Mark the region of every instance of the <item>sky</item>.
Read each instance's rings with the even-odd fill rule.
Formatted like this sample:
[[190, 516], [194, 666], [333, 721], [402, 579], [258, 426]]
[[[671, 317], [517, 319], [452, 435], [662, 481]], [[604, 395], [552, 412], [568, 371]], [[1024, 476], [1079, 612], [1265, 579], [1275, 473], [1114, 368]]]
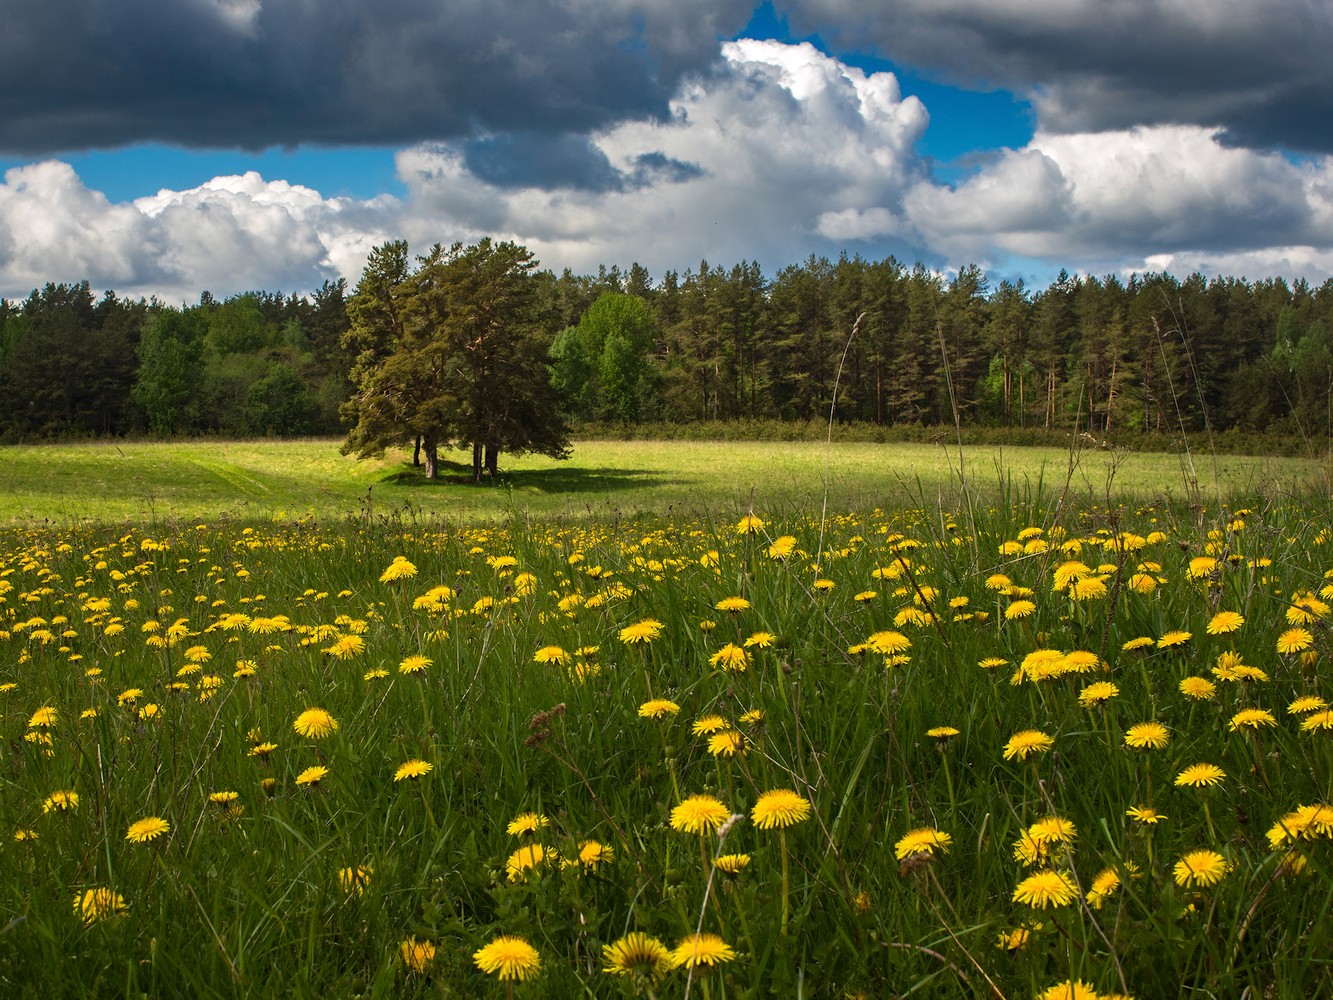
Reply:
[[546, 268], [585, 273], [638, 261], [652, 274], [755, 260], [769, 276], [812, 255], [886, 257], [947, 272], [976, 263], [991, 277], [1043, 287], [1060, 271], [1099, 275], [1154, 271], [1324, 282], [1333, 269], [1333, 0], [766, 0], [320, 0], [17, 0], [0, 35], [0, 297], [20, 298], [49, 281], [89, 281], [95, 290], [181, 303], [253, 289], [304, 293], [341, 276], [354, 288], [372, 246], [405, 238], [415, 250], [488, 236], [524, 243]]

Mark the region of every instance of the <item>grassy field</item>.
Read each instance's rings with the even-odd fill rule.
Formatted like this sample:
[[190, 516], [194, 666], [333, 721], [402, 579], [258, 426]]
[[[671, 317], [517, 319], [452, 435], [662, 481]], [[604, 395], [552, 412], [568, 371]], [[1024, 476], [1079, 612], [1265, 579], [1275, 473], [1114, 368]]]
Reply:
[[[1068, 456], [1004, 453], [1010, 488], [981, 457], [964, 456], [979, 485], [964, 498], [941, 450], [917, 450], [920, 492], [882, 468], [906, 449], [838, 446], [831, 454], [831, 513], [822, 517], [823, 448], [587, 444], [568, 469], [515, 471], [512, 489], [404, 486], [397, 467], [347, 464], [328, 443], [21, 451], [5, 483], [49, 479], [0, 537], [0, 997], [947, 997], [1012, 999], [1333, 996], [1333, 510], [1325, 492], [1281, 487], [1313, 469], [1252, 462], [1227, 481], [1255, 498], [1187, 506], [1174, 460], [1131, 458], [1117, 469], [1108, 504], [1104, 455], [1083, 455], [1071, 480], [1081, 502], [1063, 502]], [[299, 463], [335, 484], [315, 499], [290, 470]], [[348, 516], [372, 483], [374, 508]]]
[[1326, 482], [1330, 471], [1315, 460], [1231, 456], [1185, 456], [1030, 448], [967, 448], [914, 444], [853, 444], [677, 442], [578, 442], [569, 461], [559, 462], [540, 457], [504, 458], [500, 483], [477, 486], [462, 481], [463, 466], [448, 465], [443, 482], [427, 484], [403, 454], [391, 454], [382, 462], [360, 462], [340, 455], [335, 441], [261, 441], [15, 446], [0, 451], [0, 523], [99, 521], [267, 520], [312, 516], [326, 520], [357, 512], [414, 509], [461, 521], [502, 518], [516, 512], [540, 517], [747, 510], [752, 498], [760, 508], [808, 509], [823, 502], [826, 478], [831, 511], [897, 506], [919, 499], [957, 503], [963, 478], [981, 493], [993, 491], [1004, 472], [1019, 495], [1069, 482], [1075, 493], [1105, 500], [1110, 482], [1117, 496], [1188, 498], [1195, 485], [1203, 499], [1298, 489], [1304, 484]]

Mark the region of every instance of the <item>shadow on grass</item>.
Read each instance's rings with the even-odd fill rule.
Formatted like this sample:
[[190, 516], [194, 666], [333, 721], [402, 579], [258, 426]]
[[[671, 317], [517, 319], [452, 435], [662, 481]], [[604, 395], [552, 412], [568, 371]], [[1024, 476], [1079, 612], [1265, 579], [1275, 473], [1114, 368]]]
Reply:
[[382, 476], [379, 482], [406, 487], [449, 487], [466, 486], [481, 489], [493, 489], [506, 486], [519, 493], [551, 495], [606, 494], [677, 484], [681, 482], [651, 474], [648, 470], [603, 467], [593, 468], [563, 465], [552, 469], [516, 471], [501, 471], [496, 479], [485, 478], [480, 484], [472, 481], [472, 465], [458, 462], [440, 461], [437, 480], [426, 480], [423, 469], [405, 465]]

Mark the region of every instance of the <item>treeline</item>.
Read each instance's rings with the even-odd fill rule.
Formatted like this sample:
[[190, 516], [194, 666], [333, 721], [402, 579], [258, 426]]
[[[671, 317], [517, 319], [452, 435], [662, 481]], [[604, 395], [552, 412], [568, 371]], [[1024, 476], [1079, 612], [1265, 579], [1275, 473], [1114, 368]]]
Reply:
[[[588, 275], [535, 273], [537, 313], [548, 338], [551, 380], [573, 425], [826, 420], [837, 388], [836, 420], [885, 426], [940, 425], [1162, 434], [1207, 428], [1324, 437], [1333, 418], [1333, 284], [1191, 276], [1061, 277], [1041, 290], [1003, 281], [993, 288], [975, 265], [948, 277], [888, 260], [812, 258], [767, 277], [755, 263], [669, 272], [656, 282], [640, 265]], [[348, 306], [356, 293], [339, 280], [308, 296], [255, 292], [185, 307], [92, 294], [88, 284], [49, 284], [19, 302], [0, 301], [0, 441], [123, 435], [338, 435], [348, 430], [340, 411], [351, 393]]]

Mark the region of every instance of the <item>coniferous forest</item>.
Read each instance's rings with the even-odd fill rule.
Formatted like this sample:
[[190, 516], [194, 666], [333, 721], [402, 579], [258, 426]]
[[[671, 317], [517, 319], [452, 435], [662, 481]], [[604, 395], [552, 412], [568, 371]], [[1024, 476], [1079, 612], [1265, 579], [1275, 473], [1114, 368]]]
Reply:
[[[1315, 289], [1302, 281], [1148, 275], [1059, 278], [1044, 289], [988, 280], [980, 268], [968, 265], [950, 276], [896, 261], [811, 258], [769, 276], [755, 262], [668, 272], [657, 281], [641, 266], [603, 268], [595, 275], [533, 271], [535, 320], [547, 341], [551, 386], [570, 425], [612, 433], [642, 425], [827, 421], [831, 408], [838, 423], [887, 428], [949, 426], [1091, 433], [1118, 438], [1200, 432], [1273, 435], [1324, 442], [1333, 419], [1333, 280]], [[87, 283], [49, 284], [20, 301], [0, 301], [0, 442], [127, 436], [301, 436], [346, 434], [356, 348], [348, 312], [357, 292], [340, 279], [306, 296], [260, 291], [183, 306], [95, 293]]]

